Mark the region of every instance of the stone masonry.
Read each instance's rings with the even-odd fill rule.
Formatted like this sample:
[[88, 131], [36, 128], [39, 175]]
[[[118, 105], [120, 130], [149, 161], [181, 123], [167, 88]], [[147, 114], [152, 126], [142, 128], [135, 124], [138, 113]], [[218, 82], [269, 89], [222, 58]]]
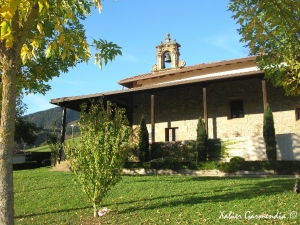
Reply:
[[[211, 84], [207, 88], [208, 128], [209, 138], [216, 138], [236, 140], [237, 146], [232, 148], [232, 156], [239, 155], [250, 160], [257, 160], [266, 159], [264, 141], [262, 136], [263, 122], [263, 110], [262, 83], [261, 79], [255, 78], [250, 79], [236, 80]], [[155, 141], [165, 141], [165, 129], [175, 127], [178, 129], [178, 140], [196, 140], [196, 133], [197, 121], [200, 116], [203, 118], [203, 98], [201, 86], [193, 86], [189, 87], [158, 91], [154, 93], [155, 99]], [[299, 104], [299, 98], [295, 97], [288, 97], [284, 95], [284, 91], [280, 88], [274, 88], [271, 84], [267, 83], [267, 90], [268, 102], [273, 112], [278, 145], [278, 159], [300, 160], [300, 147], [298, 142], [300, 131], [300, 121], [296, 121], [295, 116], [295, 106]], [[135, 110], [133, 124], [138, 125], [142, 114], [144, 116], [150, 132], [151, 123], [150, 110], [151, 112], [150, 99], [150, 94], [143, 93], [134, 97], [134, 104], [139, 107]], [[245, 117], [232, 119], [228, 116], [230, 115], [229, 101], [233, 99], [242, 99], [244, 108]]]

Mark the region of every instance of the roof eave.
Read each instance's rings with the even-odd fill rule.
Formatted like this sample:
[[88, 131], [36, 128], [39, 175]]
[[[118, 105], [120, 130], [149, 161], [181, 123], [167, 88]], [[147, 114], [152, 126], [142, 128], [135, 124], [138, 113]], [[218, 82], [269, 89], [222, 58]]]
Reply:
[[258, 71], [260, 70], [256, 71], [246, 72], [234, 74], [230, 74], [223, 76], [218, 76], [205, 78], [201, 78], [182, 81], [177, 81], [171, 82], [152, 85], [138, 87], [129, 89], [121, 90], [106, 92], [92, 94], [88, 95], [74, 96], [59, 98], [50, 100], [50, 103], [55, 105], [62, 106], [63, 106], [65, 102], [78, 101], [78, 100], [89, 99], [98, 98], [107, 96], [111, 96], [129, 93], [127, 94], [146, 91], [154, 89], [160, 89], [173, 86], [188, 85], [192, 85], [190, 84], [197, 83], [214, 82], [218, 80], [221, 81], [221, 80], [238, 78], [254, 76], [258, 75], [261, 76], [264, 74], [264, 71]]
[[135, 76], [123, 79], [123, 80], [118, 81], [118, 84], [128, 88], [132, 88], [133, 86], [133, 82], [145, 79], [150, 79], [150, 75], [152, 79], [163, 75], [167, 75], [176, 73], [189, 72], [197, 70], [211, 67], [215, 67], [235, 63], [240, 63], [244, 62], [253, 61], [255, 60], [257, 56], [250, 56], [248, 57], [235, 59], [229, 60], [223, 60], [218, 62], [208, 63], [197, 64], [197, 65], [179, 68], [175, 70], [164, 70], [150, 73], [142, 74]]

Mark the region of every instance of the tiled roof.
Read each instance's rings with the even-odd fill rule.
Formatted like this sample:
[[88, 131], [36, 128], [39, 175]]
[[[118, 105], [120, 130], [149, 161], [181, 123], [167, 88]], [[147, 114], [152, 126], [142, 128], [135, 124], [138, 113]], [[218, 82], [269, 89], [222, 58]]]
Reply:
[[185, 72], [202, 69], [207, 68], [220, 66], [225, 65], [229, 65], [231, 64], [245, 62], [250, 61], [254, 61], [256, 58], [256, 56], [252, 56], [248, 57], [229, 60], [223, 60], [218, 62], [206, 63], [199, 64], [176, 69], [164, 70], [156, 72], [148, 73], [135, 76], [124, 79], [119, 81], [118, 84], [126, 86], [126, 84], [130, 83], [134, 81], [142, 80], [152, 78], [159, 77], [165, 75], [179, 73]]

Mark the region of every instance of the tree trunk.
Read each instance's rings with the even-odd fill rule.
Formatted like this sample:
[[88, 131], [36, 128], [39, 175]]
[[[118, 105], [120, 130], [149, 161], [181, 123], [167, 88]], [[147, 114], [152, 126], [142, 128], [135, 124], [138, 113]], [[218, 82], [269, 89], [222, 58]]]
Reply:
[[98, 217], [97, 205], [94, 203], [93, 203], [94, 217]]
[[1, 115], [0, 138], [0, 206], [0, 224], [7, 225], [14, 224], [14, 208], [13, 185], [13, 144], [14, 140], [15, 118], [16, 93], [17, 79], [17, 69], [16, 59], [13, 50], [5, 50], [5, 53], [0, 51], [0, 58], [2, 66], [2, 72], [1, 76], [2, 80], [2, 102]]

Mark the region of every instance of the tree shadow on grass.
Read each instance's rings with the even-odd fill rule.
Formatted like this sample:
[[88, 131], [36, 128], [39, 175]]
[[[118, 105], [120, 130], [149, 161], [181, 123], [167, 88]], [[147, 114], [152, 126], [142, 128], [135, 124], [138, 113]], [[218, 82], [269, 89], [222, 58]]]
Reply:
[[[207, 191], [207, 195], [205, 192], [199, 192], [190, 190], [190, 192], [185, 194], [167, 195], [160, 196], [158, 197], [144, 198], [143, 201], [151, 203], [147, 204], [143, 207], [143, 210], [149, 210], [175, 206], [179, 205], [183, 205], [186, 207], [191, 206], [196, 204], [210, 202], [210, 203], [217, 202], [229, 202], [235, 200], [251, 199], [256, 198], [260, 196], [271, 196], [276, 194], [283, 193], [288, 191], [292, 191], [294, 183], [294, 179], [269, 179], [264, 181], [264, 178], [259, 178], [263, 180], [258, 182], [247, 184], [238, 184], [238, 188], [226, 185]], [[121, 212], [117, 212], [121, 214], [130, 213], [141, 209], [138, 207], [132, 206], [133, 203], [137, 203], [142, 200], [137, 200], [135, 201], [127, 201], [116, 203], [119, 204], [130, 204], [130, 207], [120, 211]], [[201, 182], [209, 179], [210, 178], [196, 177], [192, 178], [192, 180]], [[234, 180], [238, 179], [255, 179], [256, 182], [258, 178], [224, 178]], [[166, 199], [168, 199], [168, 202], [162, 202]], [[212, 178], [213, 180], [216, 178]]]
[[37, 191], [46, 190], [55, 189], [53, 190], [61, 189], [65, 190], [64, 189], [72, 188], [74, 185], [75, 184], [69, 185], [69, 184], [67, 185], [57, 185], [50, 187], [49, 186], [41, 187], [33, 189], [20, 190], [16, 190], [15, 189], [14, 194], [20, 194], [25, 193], [27, 194], [33, 192], [33, 193]]
[[[243, 184], [241, 183], [237, 185], [241, 188], [248, 189], [250, 185], [252, 191], [254, 191], [254, 193], [248, 193], [251, 195], [260, 195], [260, 190], [267, 190], [269, 191], [264, 191], [266, 195], [269, 195], [291, 190], [292, 190], [294, 186], [295, 180], [294, 178], [267, 178], [259, 177], [261, 178], [255, 177], [223, 177], [219, 179], [222, 180], [241, 180], [250, 181], [250, 183], [247, 183]], [[192, 181], [202, 182], [204, 180], [198, 177], [193, 177]], [[228, 188], [228, 185], [223, 185], [222, 188]], [[218, 188], [217, 190], [223, 190], [219, 188]]]
[[58, 213], [58, 214], [60, 213], [69, 212], [73, 211], [86, 209], [91, 208], [92, 208], [91, 206], [87, 206], [85, 207], [81, 207], [68, 209], [56, 210], [44, 212], [38, 213], [27, 214], [23, 215], [19, 215], [15, 216], [15, 219], [31, 217], [45, 215]]
[[[152, 182], [156, 182], [155, 178], [156, 179], [158, 179], [161, 181], [171, 181], [174, 183], [186, 182], [190, 181], [194, 181], [195, 179], [199, 181], [203, 181], [220, 180], [225, 178], [223, 177], [212, 177], [214, 176], [208, 177], [209, 176], [203, 177], [197, 177], [193, 175], [189, 176], [183, 175], [184, 176], [176, 175], [121, 175], [126, 178], [127, 177], [134, 177], [137, 179], [133, 180], [122, 180], [122, 183], [139, 183]], [[236, 179], [240, 179], [237, 177], [231, 177], [229, 178]], [[153, 179], [148, 179], [151, 178]]]

